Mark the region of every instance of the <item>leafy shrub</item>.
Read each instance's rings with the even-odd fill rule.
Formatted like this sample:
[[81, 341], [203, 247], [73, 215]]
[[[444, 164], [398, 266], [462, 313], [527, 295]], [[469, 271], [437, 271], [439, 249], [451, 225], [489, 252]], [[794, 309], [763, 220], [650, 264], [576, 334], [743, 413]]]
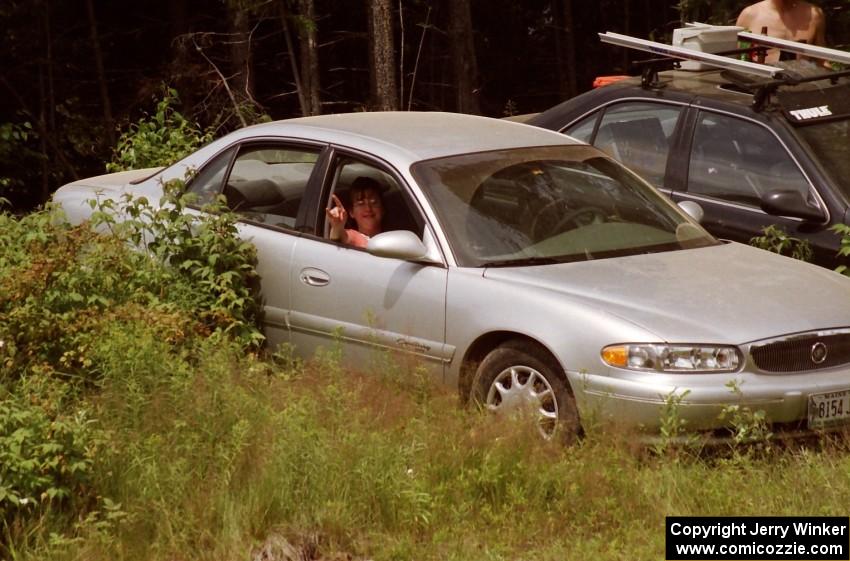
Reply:
[[[9, 164], [15, 160], [20, 158], [22, 149], [28, 139], [33, 136], [32, 127], [28, 121], [21, 124], [8, 123], [0, 123], [0, 163]], [[0, 175], [0, 194], [12, 187], [22, 187], [20, 180], [10, 177], [4, 175]], [[7, 165], [3, 165], [4, 170], [8, 169]]]
[[[66, 388], [44, 379], [28, 381], [26, 391], [0, 394], [0, 517], [8, 516], [19, 508], [34, 508], [41, 503], [85, 495], [84, 489], [91, 475], [95, 445], [94, 433], [87, 409], [74, 407], [62, 412], [59, 406], [65, 403]], [[42, 388], [33, 388], [40, 385], [52, 386], [49, 392]]]
[[45, 157], [39, 149], [38, 143], [39, 137], [29, 121], [19, 122], [0, 122], [0, 210], [5, 206], [27, 208], [39, 201], [43, 195], [42, 189], [34, 188], [43, 178], [43, 166]]
[[791, 236], [781, 227], [774, 225], [769, 225], [763, 229], [763, 236], [753, 237], [750, 241], [750, 245], [762, 249], [804, 261], [810, 261], [813, 255], [811, 245], [808, 240], [803, 240]]
[[185, 193], [183, 181], [173, 181], [163, 185], [163, 196], [157, 205], [152, 204], [146, 199], [126, 195], [119, 201], [90, 201], [94, 211], [92, 219], [93, 225], [105, 227], [118, 237], [147, 250], [146, 255], [156, 263], [165, 265], [164, 273], [167, 278], [160, 279], [156, 285], [160, 292], [170, 292], [169, 299], [195, 314], [212, 331], [219, 329], [231, 334], [246, 345], [259, 345], [264, 339], [257, 326], [260, 313], [259, 277], [256, 272], [256, 249], [252, 244], [241, 239], [236, 226], [237, 216], [228, 210], [221, 200], [205, 207], [200, 217], [186, 210], [194, 195]]
[[166, 166], [183, 158], [212, 140], [214, 132], [210, 129], [204, 130], [196, 123], [189, 120], [176, 110], [179, 103], [179, 98], [176, 89], [163, 87], [162, 98], [157, 103], [155, 113], [132, 124], [121, 135], [114, 151], [113, 161], [107, 164], [107, 171], [114, 172], [132, 169]]
[[[836, 224], [830, 228], [841, 237], [839, 250], [837, 256], [847, 258], [850, 254], [850, 225], [842, 224]], [[836, 272], [846, 275], [850, 275], [850, 270], [847, 265], [842, 264], [836, 268]]]
[[[92, 481], [96, 456], [103, 456], [102, 442], [110, 440], [113, 430], [100, 422], [104, 387], [122, 387], [121, 398], [113, 407], [139, 411], [163, 388], [181, 384], [186, 370], [215, 344], [235, 354], [258, 346], [263, 340], [257, 324], [259, 306], [254, 247], [238, 238], [234, 216], [224, 212], [193, 217], [183, 214], [186, 198], [177, 184], [166, 186], [161, 206], [153, 206], [145, 200], [93, 203], [97, 209], [94, 223], [72, 227], [52, 208], [18, 218], [0, 212], [0, 515], [9, 520], [41, 515], [43, 505], [78, 505], [86, 516], [92, 515], [93, 527], [103, 527], [98, 505], [109, 510], [103, 516], [118, 517], [117, 507]], [[118, 223], [115, 213], [122, 212], [129, 220]], [[0, 536], [0, 558], [3, 554], [4, 538]]]
[[773, 435], [770, 424], [764, 410], [753, 409], [745, 404], [744, 395], [740, 383], [732, 379], [725, 384], [740, 402], [725, 406], [721, 412], [720, 419], [726, 422], [731, 431], [732, 445], [737, 446], [743, 444], [753, 444], [757, 447], [770, 447], [770, 440]]
[[105, 324], [123, 317], [137, 315], [150, 319], [177, 314], [179, 307], [176, 302], [167, 300], [168, 294], [161, 291], [174, 276], [145, 256], [131, 250], [127, 244], [118, 238], [99, 235], [87, 226], [71, 227], [56, 220], [56, 214], [46, 211], [29, 215], [17, 221], [7, 215], [0, 218], [0, 235], [6, 242], [0, 250], [0, 340], [5, 341], [0, 353], [5, 379], [16, 379], [37, 372], [63, 372], [79, 378], [92, 379], [97, 373], [97, 366], [91, 362], [87, 349]]

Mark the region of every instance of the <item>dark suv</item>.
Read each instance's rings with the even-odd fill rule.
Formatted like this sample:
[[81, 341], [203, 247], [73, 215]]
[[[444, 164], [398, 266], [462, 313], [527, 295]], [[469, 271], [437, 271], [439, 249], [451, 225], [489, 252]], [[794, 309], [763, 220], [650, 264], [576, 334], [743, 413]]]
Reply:
[[598, 147], [620, 161], [678, 202], [694, 201], [704, 209], [703, 226], [717, 237], [747, 243], [767, 226], [776, 224], [791, 236], [809, 241], [813, 250], [812, 262], [832, 268], [847, 261], [837, 256], [841, 237], [829, 228], [838, 223], [848, 224], [850, 208], [850, 83], [840, 76], [791, 85], [772, 79], [761, 84], [726, 70], [695, 71], [671, 70], [627, 78], [580, 95], [531, 118], [527, 123], [565, 133]]

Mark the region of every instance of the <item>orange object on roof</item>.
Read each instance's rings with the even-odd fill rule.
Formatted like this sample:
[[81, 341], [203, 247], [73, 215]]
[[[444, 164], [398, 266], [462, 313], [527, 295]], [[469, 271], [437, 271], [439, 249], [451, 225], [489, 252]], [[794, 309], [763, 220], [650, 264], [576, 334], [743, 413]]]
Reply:
[[593, 83], [593, 88], [596, 88], [608, 85], [624, 79], [629, 78], [629, 76], [623, 75], [611, 75], [609, 76], [600, 76], [596, 77]]

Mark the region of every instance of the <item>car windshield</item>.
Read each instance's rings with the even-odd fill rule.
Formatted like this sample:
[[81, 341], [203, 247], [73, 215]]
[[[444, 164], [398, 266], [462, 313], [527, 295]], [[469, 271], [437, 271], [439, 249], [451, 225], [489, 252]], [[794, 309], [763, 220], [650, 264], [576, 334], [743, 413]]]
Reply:
[[469, 154], [425, 161], [413, 165], [411, 171], [431, 201], [445, 229], [460, 266], [516, 266], [586, 260], [707, 246], [719, 243], [658, 192], [617, 163], [588, 146], [553, 146], [515, 149]]
[[797, 127], [796, 131], [810, 147], [829, 174], [833, 184], [843, 191], [846, 197], [850, 198], [850, 186], [845, 180], [850, 174], [850, 144], [846, 143], [850, 133], [850, 120], [845, 120], [830, 121]]

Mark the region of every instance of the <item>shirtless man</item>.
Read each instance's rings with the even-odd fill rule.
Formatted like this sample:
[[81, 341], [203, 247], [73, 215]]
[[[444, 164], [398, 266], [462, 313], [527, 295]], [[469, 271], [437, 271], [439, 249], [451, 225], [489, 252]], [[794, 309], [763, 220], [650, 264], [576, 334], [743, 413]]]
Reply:
[[[762, 0], [743, 9], [738, 17], [736, 25], [745, 28], [754, 33], [762, 33], [763, 28], [767, 27], [767, 35], [777, 38], [798, 41], [803, 41], [815, 45], [825, 45], [825, 19], [822, 9], [803, 0]], [[779, 50], [771, 49], [767, 54], [766, 63], [779, 61]]]

